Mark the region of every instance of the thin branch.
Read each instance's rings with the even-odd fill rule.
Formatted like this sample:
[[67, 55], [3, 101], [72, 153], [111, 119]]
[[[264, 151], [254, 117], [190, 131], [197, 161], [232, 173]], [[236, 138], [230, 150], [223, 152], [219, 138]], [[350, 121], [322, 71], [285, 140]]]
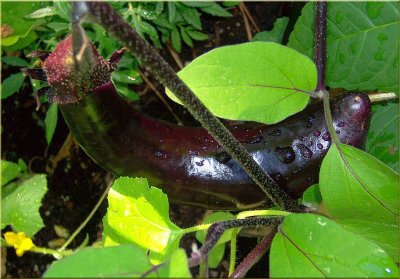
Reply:
[[244, 2], [243, 2], [239, 5], [242, 5], [244, 11], [247, 16], [257, 32], [261, 32], [260, 28], [258, 26], [254, 20], [252, 16], [248, 10]]
[[206, 257], [211, 250], [216, 244], [221, 237], [225, 230], [233, 228], [244, 227], [257, 227], [269, 225], [278, 225], [283, 221], [283, 217], [254, 217], [256, 218], [241, 219], [224, 221], [217, 223], [213, 224], [208, 230], [206, 236], [206, 240], [202, 247], [197, 251], [192, 253], [192, 257], [188, 261], [190, 267], [196, 266], [200, 264]]
[[188, 109], [189, 111], [202, 125], [240, 165], [244, 169], [260, 188], [275, 205], [293, 212], [302, 212], [303, 208], [294, 200], [287, 195], [276, 183], [257, 163], [247, 151], [233, 136], [228, 130], [203, 104], [177, 75], [167, 62], [144, 40], [140, 38], [136, 31], [119, 16], [107, 3], [101, 2], [86, 2], [88, 8], [92, 16], [111, 34], [124, 43], [130, 52], [134, 54], [143, 65], [163, 84], [171, 90]]
[[248, 38], [248, 41], [251, 41], [252, 39], [252, 34], [250, 25], [248, 19], [247, 14], [245, 12], [243, 6], [245, 5], [242, 3], [240, 3], [239, 8], [241, 12], [245, 26], [246, 33]]
[[271, 244], [274, 236], [277, 231], [277, 227], [275, 227], [269, 234], [262, 239], [260, 243], [255, 246], [251, 251], [239, 265], [236, 269], [229, 277], [230, 278], [243, 278], [253, 265], [259, 261], [262, 256], [266, 253], [270, 247]]
[[326, 89], [325, 84], [326, 60], [326, 47], [327, 25], [327, 2], [323, 1], [316, 1], [315, 24], [315, 45], [314, 60], [317, 67], [318, 76], [318, 80], [316, 90], [318, 92]]

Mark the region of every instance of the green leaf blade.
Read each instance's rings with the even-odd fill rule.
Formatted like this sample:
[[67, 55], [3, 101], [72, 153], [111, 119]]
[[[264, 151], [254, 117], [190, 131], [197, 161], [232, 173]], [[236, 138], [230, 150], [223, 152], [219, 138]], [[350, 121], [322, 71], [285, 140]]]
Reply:
[[46, 111], [46, 116], [44, 121], [45, 125], [45, 133], [47, 144], [50, 145], [52, 139], [57, 125], [58, 119], [58, 107], [56, 103], [52, 103], [54, 104], [51, 104], [47, 112]]
[[151, 251], [152, 260], [160, 261], [171, 255], [172, 252], [178, 248], [179, 241], [182, 235], [181, 229], [170, 221], [168, 214], [169, 210], [168, 200], [166, 196], [161, 190], [149, 186], [146, 179], [122, 177], [115, 181], [108, 195], [109, 207], [107, 213], [103, 220], [104, 230], [104, 242], [106, 246], [127, 243], [135, 244]]
[[[271, 254], [270, 273], [271, 277], [329, 277], [333, 278], [342, 277], [381, 277], [385, 278], [389, 277], [396, 278], [398, 275], [398, 268], [385, 251], [375, 244], [358, 235], [346, 230], [342, 227], [331, 220], [321, 216], [308, 214], [295, 214], [286, 217], [273, 241], [271, 249]], [[341, 243], [346, 245], [337, 245]]]
[[[389, 91], [399, 93], [398, 65], [399, 25], [398, 5], [393, 2], [332, 2], [328, 4], [327, 61], [327, 84], [332, 88], [345, 88], [349, 90], [357, 89]], [[308, 3], [304, 8], [300, 17], [289, 39], [288, 45], [312, 58], [314, 45], [313, 34], [314, 3]]]
[[341, 144], [341, 148], [343, 152], [344, 160], [335, 146], [331, 147], [321, 166], [320, 177], [320, 185], [321, 193], [328, 211], [336, 220], [347, 228], [360, 234], [379, 244], [384, 249], [395, 259], [398, 257], [398, 253], [399, 241], [398, 237], [399, 223], [399, 191], [398, 186], [399, 176], [391, 169], [370, 155], [355, 148]]
[[43, 227], [44, 227], [43, 221], [40, 215], [39, 210], [41, 205], [41, 201], [47, 190], [47, 180], [45, 175], [41, 174], [37, 174], [19, 184], [14, 183], [5, 187], [16, 187], [10, 192], [7, 188], [8, 195], [4, 196], [4, 188], [2, 192], [2, 204], [1, 202], [2, 216], [1, 225], [3, 229], [7, 225], [11, 225], [15, 231], [22, 232], [31, 237]]
[[1, 99], [3, 99], [7, 98], [11, 96], [19, 91], [24, 81], [25, 77], [22, 73], [18, 73], [12, 75], [3, 81], [2, 86]]
[[[221, 47], [213, 50], [197, 58], [182, 70], [178, 74], [202, 101], [216, 116], [229, 119], [248, 121], [254, 121], [271, 124], [276, 123], [305, 108], [310, 96], [297, 90], [314, 91], [316, 84], [316, 68], [312, 61], [306, 57], [288, 48], [275, 43], [254, 42], [237, 45]], [[171, 92], [167, 90], [168, 96], [173, 100], [179, 102]]]

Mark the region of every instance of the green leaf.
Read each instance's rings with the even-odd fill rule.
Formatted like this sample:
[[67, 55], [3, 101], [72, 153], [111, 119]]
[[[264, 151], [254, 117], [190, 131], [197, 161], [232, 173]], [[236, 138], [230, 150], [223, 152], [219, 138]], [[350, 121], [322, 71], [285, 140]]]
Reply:
[[353, 147], [347, 146], [342, 144], [341, 147], [343, 154], [341, 155], [335, 145], [331, 147], [323, 161], [320, 172], [320, 187], [322, 196], [329, 214], [338, 222], [342, 224], [347, 228], [371, 240], [379, 245], [389, 253], [394, 259], [398, 259], [399, 237], [398, 239], [399, 225], [399, 191], [398, 187], [399, 175], [392, 170], [377, 159], [366, 153]]
[[126, 84], [122, 84], [114, 81], [113, 83], [118, 93], [129, 100], [134, 101], [135, 101], [139, 100], [139, 97], [136, 92], [130, 89]]
[[71, 277], [75, 278], [90, 277], [94, 278], [97, 277], [141, 277], [144, 273], [152, 268], [149, 258], [146, 254], [146, 250], [137, 246], [131, 245], [119, 245], [121, 246], [109, 247], [91, 247], [85, 248], [52, 264], [43, 275], [44, 278], [67, 278]]
[[2, 160], [1, 161], [1, 184], [2, 186], [7, 184], [9, 182], [18, 177], [23, 170], [20, 165], [13, 162]]
[[225, 17], [229, 17], [233, 16], [219, 5], [216, 3], [212, 2], [211, 5], [204, 7], [201, 8], [202, 11], [209, 14], [214, 16]]
[[68, 2], [60, 0], [57, 0], [53, 2], [53, 5], [56, 9], [58, 15], [62, 18], [68, 22], [71, 20], [71, 16], [72, 6], [71, 2]]
[[318, 208], [319, 204], [322, 202], [322, 198], [318, 184], [315, 184], [310, 187], [303, 193], [302, 202], [305, 205], [309, 207], [316, 208]]
[[59, 32], [65, 30], [69, 30], [70, 26], [70, 24], [69, 23], [61, 22], [51, 22], [47, 24], [47, 28], [48, 27], [52, 29], [56, 32]]
[[37, 10], [33, 12], [28, 15], [25, 16], [25, 18], [30, 19], [36, 19], [45, 17], [50, 16], [56, 15], [57, 13], [57, 9], [53, 6], [47, 6], [49, 7], [42, 8]]
[[[308, 102], [310, 96], [295, 89], [314, 91], [316, 84], [316, 67], [310, 59], [287, 47], [275, 43], [257, 42], [248, 43], [217, 48], [197, 58], [182, 70], [178, 74], [200, 99], [216, 116], [228, 119], [261, 122], [270, 124], [279, 122], [289, 116], [304, 109]], [[178, 102], [177, 98], [167, 89], [168, 96], [173, 100]]]
[[33, 30], [34, 25], [38, 25], [42, 22], [40, 21], [24, 18], [28, 15], [39, 8], [41, 8], [46, 4], [42, 2], [3, 2], [1, 14], [2, 18], [2, 28], [7, 25], [7, 29], [11, 32], [5, 36], [2, 33], [1, 46], [10, 46], [16, 44], [20, 39], [25, 38], [31, 38], [29, 43], [33, 41], [36, 37], [28, 36]]
[[176, 7], [174, 2], [167, 2], [168, 8], [168, 19], [170, 23], [174, 23], [175, 22], [176, 14]]
[[186, 30], [187, 32], [190, 36], [192, 38], [195, 40], [199, 41], [206, 40], [208, 39], [208, 35], [198, 31], [187, 29]]
[[132, 277], [136, 278], [141, 277], [160, 278], [186, 278], [191, 277], [190, 273], [187, 267], [187, 262], [185, 254], [182, 249], [177, 250], [172, 256], [170, 260], [161, 266], [157, 268], [152, 265], [144, 249], [134, 245], [122, 245], [111, 247], [91, 247], [85, 248], [52, 264], [43, 275], [44, 278], [77, 278], [88, 277], [97, 278]]
[[[42, 199], [47, 190], [47, 184], [46, 175], [42, 174], [37, 174], [21, 182], [21, 184], [13, 183], [3, 188], [2, 195], [1, 210], [2, 208], [1, 223], [2, 230], [7, 225], [11, 225], [15, 231], [22, 232], [31, 237], [43, 227], [44, 227], [43, 221], [40, 215], [39, 210]], [[6, 190], [7, 195], [4, 194]], [[13, 187], [11, 189], [7, 187]]]
[[58, 117], [58, 107], [56, 103], [52, 103], [54, 104], [51, 104], [48, 110], [47, 110], [44, 122], [45, 124], [45, 133], [47, 144], [50, 145], [52, 139], [57, 125]]
[[14, 74], [7, 78], [3, 81], [2, 86], [1, 99], [4, 99], [11, 96], [19, 91], [24, 81], [25, 77], [22, 73], [16, 73], [18, 74]]
[[112, 73], [112, 79], [119, 82], [127, 84], [141, 84], [142, 82], [142, 80], [139, 73], [137, 71], [130, 69], [126, 69], [128, 70], [120, 70]]
[[272, 42], [281, 43], [286, 27], [289, 21], [288, 17], [277, 18], [274, 24], [274, 28], [270, 31], [263, 31], [255, 34], [255, 35], [252, 40], [253, 42], [256, 41]]
[[380, 160], [399, 173], [399, 103], [389, 103], [386, 105], [377, 104], [373, 106], [373, 114], [368, 135], [366, 147], [366, 151]]
[[179, 11], [181, 15], [187, 23], [188, 23], [200, 31], [202, 28], [199, 12], [194, 8], [186, 7], [188, 6], [182, 6], [185, 8]]
[[28, 67], [28, 65], [29, 65], [27, 61], [19, 57], [13, 56], [5, 56], [1, 58], [3, 63], [13, 66], [18, 67]]
[[163, 260], [170, 256], [172, 252], [178, 248], [179, 241], [182, 235], [181, 229], [171, 222], [168, 215], [169, 209], [168, 199], [164, 193], [160, 190], [154, 187], [149, 187], [146, 179], [142, 178], [135, 178], [122, 177], [115, 181], [109, 193], [108, 197], [109, 207], [106, 215], [103, 220], [104, 232], [104, 242], [106, 246], [127, 243], [135, 244], [151, 251], [150, 255], [153, 261], [158, 261]]
[[185, 29], [186, 28], [180, 27], [180, 33], [183, 40], [188, 46], [193, 47], [193, 43], [192, 40]]
[[185, 2], [180, 2], [183, 4], [187, 6], [197, 8], [206, 7], [212, 5], [212, 2], [202, 1], [183, 1]]
[[[399, 6], [394, 2], [350, 2], [328, 2], [327, 63], [327, 85], [333, 88], [345, 88], [349, 90], [356, 89], [390, 91], [399, 92], [398, 66], [399, 62], [399, 36]], [[289, 39], [289, 46], [307, 55], [311, 58], [313, 54], [314, 41], [313, 34], [314, 3], [308, 3], [303, 9], [301, 17], [299, 18]]]
[[171, 40], [173, 48], [179, 53], [181, 52], [181, 40], [179, 32], [176, 26], [175, 27], [171, 33]]
[[[233, 228], [225, 231], [219, 240], [218, 239], [217, 245], [212, 248], [208, 256], [208, 263], [211, 268], [216, 268], [222, 259], [225, 251], [225, 243], [230, 241], [232, 237], [232, 232]], [[205, 218], [203, 222], [204, 224], [215, 223], [220, 221], [229, 220], [234, 220], [235, 216], [228, 212], [216, 212], [210, 215]], [[198, 241], [204, 244], [206, 235], [206, 231], [202, 230], [203, 231], [197, 231], [195, 235]]]
[[286, 217], [278, 232], [275, 236], [272, 243], [270, 255], [270, 276], [290, 278], [297, 277], [328, 277], [332, 278], [345, 277], [351, 278], [358, 277], [380, 277], [387, 278], [389, 277], [398, 278], [398, 268], [385, 251], [375, 244], [358, 235], [346, 230], [331, 220], [322, 216], [307, 214], [294, 214]]

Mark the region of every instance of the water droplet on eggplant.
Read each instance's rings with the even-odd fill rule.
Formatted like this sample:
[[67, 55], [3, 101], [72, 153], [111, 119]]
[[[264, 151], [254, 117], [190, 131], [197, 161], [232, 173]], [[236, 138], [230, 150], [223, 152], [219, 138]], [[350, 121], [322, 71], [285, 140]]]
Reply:
[[292, 147], [286, 147], [280, 148], [282, 147], [276, 147], [274, 151], [274, 153], [280, 161], [286, 164], [288, 164], [292, 163], [295, 159], [295, 153]]
[[301, 155], [306, 159], [308, 159], [312, 157], [313, 153], [309, 148], [302, 144], [299, 144], [296, 146], [299, 150]]
[[321, 132], [317, 130], [318, 131], [316, 131], [312, 134], [316, 137], [319, 137], [321, 134]]
[[345, 126], [345, 122], [339, 122], [337, 125], [337, 127], [341, 127], [341, 128]]
[[263, 136], [261, 135], [259, 135], [255, 137], [248, 142], [248, 144], [253, 144], [261, 142], [263, 140]]
[[323, 140], [327, 141], [331, 141], [331, 137], [329, 133], [330, 132], [325, 132], [322, 137]]
[[158, 159], [162, 160], [167, 158], [167, 153], [165, 151], [158, 149], [156, 150], [155, 150], [154, 154]]
[[203, 166], [204, 164], [204, 160], [202, 160], [194, 163], [198, 166]]
[[320, 143], [318, 143], [317, 146], [318, 149], [322, 150], [323, 149], [323, 145]]
[[280, 136], [281, 134], [281, 130], [280, 129], [276, 129], [274, 130], [269, 133], [268, 134], [268, 135], [273, 136]]

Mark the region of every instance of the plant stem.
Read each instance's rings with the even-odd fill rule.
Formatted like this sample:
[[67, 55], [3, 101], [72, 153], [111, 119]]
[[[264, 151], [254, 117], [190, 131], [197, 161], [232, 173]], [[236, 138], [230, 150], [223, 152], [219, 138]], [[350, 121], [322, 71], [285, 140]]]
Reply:
[[111, 181], [105, 190], [95, 206], [90, 213], [86, 218], [80, 225], [73, 233], [64, 244], [63, 246], [58, 249], [58, 252], [61, 252], [66, 249], [66, 248], [75, 238], [86, 225], [95, 213], [102, 203], [107, 195], [113, 183], [113, 181]]
[[275, 227], [269, 234], [262, 239], [260, 243], [255, 246], [251, 251], [239, 265], [233, 273], [228, 276], [231, 278], [243, 278], [253, 265], [259, 261], [262, 256], [266, 253], [270, 246], [274, 236], [277, 231], [277, 227]]
[[283, 219], [282, 217], [270, 217], [266, 218], [260, 217], [256, 217], [258, 218], [253, 218], [234, 220], [223, 221], [212, 225], [207, 232], [206, 236], [206, 240], [202, 247], [196, 252], [192, 253], [192, 257], [188, 261], [190, 267], [198, 265], [204, 260], [210, 251], [215, 245], [221, 237], [225, 230], [233, 228], [244, 227], [256, 227], [268, 225], [277, 225], [281, 223]]
[[326, 33], [327, 19], [327, 2], [323, 1], [316, 1], [315, 24], [314, 28], [315, 36], [314, 60], [317, 67], [318, 78], [316, 90], [314, 91], [321, 91], [326, 89], [325, 84], [326, 60], [326, 39], [327, 31]]
[[288, 196], [276, 183], [255, 161], [247, 151], [233, 136], [227, 129], [203, 104], [177, 75], [169, 65], [146, 41], [139, 37], [135, 30], [120, 17], [108, 4], [101, 2], [86, 2], [88, 10], [98, 23], [102, 25], [109, 33], [113, 35], [126, 45], [129, 51], [135, 55], [142, 64], [146, 66], [151, 73], [163, 84], [170, 89], [187, 108], [191, 113], [202, 125], [240, 165], [274, 204], [287, 210], [293, 212], [303, 212], [304, 210], [297, 202]]

